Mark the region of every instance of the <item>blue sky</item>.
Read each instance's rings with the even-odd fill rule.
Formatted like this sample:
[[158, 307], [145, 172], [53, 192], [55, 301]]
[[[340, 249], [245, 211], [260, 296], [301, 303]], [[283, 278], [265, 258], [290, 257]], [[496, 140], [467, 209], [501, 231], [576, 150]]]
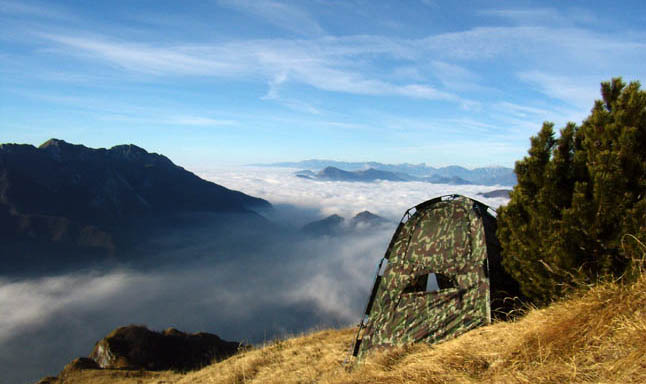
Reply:
[[584, 1], [367, 1], [359, 0], [263, 1], [67, 1], [47, 2], [0, 0], [0, 141], [39, 144], [52, 137], [100, 148], [129, 142], [166, 155], [187, 168], [322, 158], [339, 160], [425, 163], [435, 166], [457, 164], [470, 167], [492, 165], [510, 166], [526, 154], [530, 138], [546, 119], [562, 127], [566, 121], [581, 122], [599, 96], [599, 83], [614, 76], [644, 82], [646, 55], [646, 6], [642, 1], [604, 2]]

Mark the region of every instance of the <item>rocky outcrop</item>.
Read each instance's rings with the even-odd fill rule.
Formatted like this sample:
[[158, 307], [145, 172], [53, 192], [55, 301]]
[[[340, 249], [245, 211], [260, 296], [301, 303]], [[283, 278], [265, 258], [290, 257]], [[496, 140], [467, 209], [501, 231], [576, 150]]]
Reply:
[[67, 373], [73, 371], [93, 369], [101, 369], [98, 363], [90, 358], [85, 357], [81, 357], [74, 360], [65, 366], [61, 374], [62, 377]]
[[151, 331], [144, 326], [132, 325], [118, 328], [97, 343], [89, 357], [102, 368], [160, 370], [171, 370], [184, 371], [198, 369], [210, 363], [227, 358], [237, 352], [241, 348], [241, 343], [225, 341], [213, 334], [205, 333], [186, 334], [173, 328], [160, 332]]

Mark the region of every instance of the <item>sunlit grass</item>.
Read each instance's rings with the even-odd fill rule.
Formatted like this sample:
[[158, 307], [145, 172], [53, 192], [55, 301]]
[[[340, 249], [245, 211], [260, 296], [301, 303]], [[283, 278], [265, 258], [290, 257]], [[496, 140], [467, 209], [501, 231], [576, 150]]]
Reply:
[[119, 371], [81, 371], [67, 375], [66, 383], [271, 383], [512, 383], [646, 383], [646, 277], [642, 277], [630, 286], [611, 282], [598, 285], [543, 309], [529, 309], [526, 315], [513, 322], [501, 322], [469, 332], [455, 339], [433, 346], [422, 344], [379, 351], [368, 357], [364, 363], [350, 372], [342, 364], [352, 343], [354, 329], [328, 330], [268, 343], [261, 347], [242, 352], [226, 360], [183, 375], [174, 373], [142, 373]]

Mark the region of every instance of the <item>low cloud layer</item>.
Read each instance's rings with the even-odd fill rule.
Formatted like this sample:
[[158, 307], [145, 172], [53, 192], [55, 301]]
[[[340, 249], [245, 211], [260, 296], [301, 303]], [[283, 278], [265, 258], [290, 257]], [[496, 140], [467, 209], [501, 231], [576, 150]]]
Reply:
[[177, 248], [164, 257], [170, 264], [143, 271], [131, 269], [89, 273], [73, 273], [57, 276], [18, 281], [0, 280], [0, 306], [4, 309], [0, 321], [0, 363], [10, 383], [36, 379], [56, 373], [71, 359], [89, 354], [95, 342], [116, 327], [133, 323], [145, 324], [154, 329], [164, 329], [171, 326], [190, 332], [203, 331], [215, 333], [226, 339], [252, 343], [261, 343], [280, 336], [306, 331], [310, 328], [348, 326], [357, 320], [368, 290], [375, 262], [383, 253], [392, 227], [371, 235], [311, 238], [300, 237], [297, 242], [286, 242], [294, 237], [276, 240], [256, 238], [250, 240], [261, 244], [252, 248], [253, 254], [243, 255], [237, 250], [219, 260], [178, 262], [178, 258], [187, 258], [197, 250], [192, 247]]
[[[246, 219], [213, 217], [197, 227], [180, 228], [141, 245], [137, 251], [141, 253], [139, 261], [108, 270], [74, 271], [60, 275], [21, 280], [0, 278], [0, 361], [0, 368], [7, 383], [23, 383], [56, 373], [73, 358], [89, 354], [95, 342], [116, 327], [129, 324], [145, 324], [154, 329], [173, 327], [189, 332], [205, 331], [215, 333], [226, 339], [254, 343], [319, 327], [347, 326], [357, 322], [368, 294], [377, 261], [382, 257], [399, 218], [407, 208], [437, 195], [456, 192], [471, 195], [494, 188], [470, 186], [444, 186], [421, 183], [354, 183], [316, 182], [295, 178], [289, 170], [264, 168], [233, 171], [212, 171], [202, 175], [230, 188], [269, 199], [276, 206], [268, 215], [276, 223], [265, 228], [261, 222], [256, 228]], [[355, 232], [335, 237], [308, 237], [298, 230], [304, 223], [335, 213], [349, 218], [364, 209], [393, 220], [391, 224], [372, 231]], [[481, 199], [495, 206], [497, 199]]]
[[[460, 194], [471, 197], [496, 208], [508, 200], [504, 198], [485, 198], [477, 193], [510, 187], [496, 186], [462, 185], [434, 184], [422, 182], [404, 182], [382, 181], [369, 183], [351, 182], [316, 181], [293, 176], [298, 169], [266, 167], [246, 167], [241, 169], [204, 169], [195, 171], [201, 177], [232, 189], [240, 190], [248, 194], [269, 200], [273, 204], [289, 204], [309, 211], [312, 215], [327, 216], [331, 214], [338, 214], [347, 218], [365, 210], [395, 221], [399, 221], [406, 209], [432, 198], [449, 194]], [[290, 217], [284, 219], [295, 220]]]

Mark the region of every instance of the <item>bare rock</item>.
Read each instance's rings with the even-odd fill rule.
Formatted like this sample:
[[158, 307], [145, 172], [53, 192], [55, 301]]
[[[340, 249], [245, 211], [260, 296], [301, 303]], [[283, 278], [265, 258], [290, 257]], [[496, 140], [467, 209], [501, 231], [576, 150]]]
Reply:
[[90, 358], [81, 357], [74, 360], [68, 364], [64, 367], [63, 372], [66, 372], [76, 370], [98, 369], [102, 369], [101, 368], [98, 363]]
[[132, 325], [118, 328], [97, 343], [89, 357], [102, 368], [186, 371], [198, 369], [213, 362], [227, 358], [239, 350], [240, 343], [225, 341], [213, 334], [203, 333], [187, 334], [173, 328], [160, 332], [152, 331], [144, 326]]

